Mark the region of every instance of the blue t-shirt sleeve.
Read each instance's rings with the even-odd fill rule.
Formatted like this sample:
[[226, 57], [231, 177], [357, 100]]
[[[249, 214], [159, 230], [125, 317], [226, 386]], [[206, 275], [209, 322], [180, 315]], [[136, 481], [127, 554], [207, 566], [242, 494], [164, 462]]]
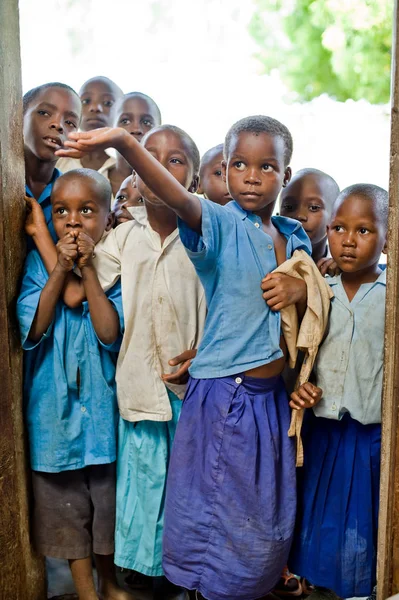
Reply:
[[225, 208], [204, 198], [199, 197], [202, 207], [202, 230], [200, 234], [192, 230], [186, 223], [179, 219], [178, 223], [181, 241], [185, 247], [189, 257], [197, 268], [201, 268], [201, 265], [212, 263], [217, 259], [221, 252], [227, 231], [232, 228], [232, 221], [231, 216]]
[[311, 241], [300, 223], [293, 219], [286, 217], [276, 216], [271, 218], [272, 220], [279, 230], [287, 239], [286, 254], [287, 259], [291, 258], [295, 250], [305, 250], [311, 257], [312, 251]]
[[36, 347], [45, 338], [51, 336], [52, 327], [52, 323], [39, 341], [35, 342], [29, 339], [29, 334], [33, 321], [35, 317], [42, 291], [48, 279], [48, 277], [41, 259], [37, 251], [34, 250], [28, 254], [25, 262], [23, 278], [20, 292], [17, 303], [17, 318], [19, 323], [22, 346], [24, 350], [30, 350]]

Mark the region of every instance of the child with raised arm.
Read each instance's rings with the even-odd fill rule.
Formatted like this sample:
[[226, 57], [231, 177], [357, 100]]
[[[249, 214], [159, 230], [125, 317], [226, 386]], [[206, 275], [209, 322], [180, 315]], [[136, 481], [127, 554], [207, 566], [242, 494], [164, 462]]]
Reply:
[[[82, 116], [80, 127], [81, 131], [90, 131], [97, 128], [113, 125], [115, 108], [117, 103], [123, 95], [122, 90], [113, 81], [106, 77], [102, 76], [97, 76], [91, 78], [84, 83], [80, 89], [79, 94], [82, 105]], [[103, 149], [84, 156], [82, 160], [74, 158], [62, 158], [57, 161], [57, 168], [62, 172], [66, 172], [83, 167], [97, 170], [108, 179], [110, 169], [115, 166], [116, 162], [115, 158], [107, 154]]]
[[[95, 247], [111, 224], [110, 213], [111, 188], [109, 182], [94, 170], [82, 169], [63, 175], [55, 182], [51, 196], [54, 230], [58, 239], [56, 264], [49, 275], [38, 253], [34, 249], [27, 257], [17, 311], [25, 357], [24, 396], [33, 480], [34, 510], [34, 541], [39, 552], [46, 556], [68, 559], [77, 592], [80, 600], [99, 600], [92, 574], [92, 552], [94, 552], [99, 579], [99, 593], [104, 600], [127, 600], [130, 596], [117, 587], [113, 565], [115, 510], [116, 434], [118, 419], [115, 386], [115, 367], [123, 323], [120, 283], [103, 293], [93, 263]], [[79, 267], [87, 300], [72, 310], [62, 302], [63, 289], [74, 266]]]
[[[378, 265], [381, 253], [385, 251], [387, 230], [388, 196], [386, 191], [374, 185], [357, 184], [343, 190], [335, 203], [328, 230], [328, 241], [331, 254], [342, 274], [327, 279], [333, 291], [328, 332], [316, 358], [315, 373], [317, 384], [323, 391], [323, 397], [318, 405], [307, 413], [303, 429], [304, 467], [299, 470], [299, 490], [296, 532], [289, 565], [314, 585], [329, 588], [342, 598], [369, 596], [376, 582], [377, 526], [378, 519], [381, 428], [381, 401], [383, 368], [386, 274]], [[292, 395], [293, 408], [304, 408], [296, 403], [302, 389]]]
[[62, 153], [74, 155], [94, 147], [114, 146], [124, 157], [152, 192], [178, 215], [181, 238], [205, 288], [208, 310], [204, 335], [190, 370], [191, 376], [175, 438], [169, 470], [166, 503], [163, 565], [167, 577], [174, 583], [196, 591], [209, 600], [245, 600], [261, 597], [274, 587], [286, 562], [292, 539], [296, 506], [295, 452], [292, 439], [287, 436], [290, 418], [288, 399], [280, 375], [285, 363], [279, 310], [285, 306], [306, 301], [306, 284], [298, 279], [272, 274], [265, 284], [266, 303], [260, 289], [262, 278], [291, 256], [295, 249], [305, 249], [310, 255], [310, 242], [298, 221], [271, 216], [281, 187], [289, 182], [292, 138], [286, 127], [271, 117], [257, 116], [241, 120], [229, 130], [225, 143], [223, 170], [228, 189], [234, 201], [223, 207], [192, 194], [166, 171], [149, 152], [121, 129], [96, 131], [89, 134], [71, 134], [70, 149]]
[[[23, 123], [26, 193], [28, 197], [37, 199], [43, 211], [51, 236], [55, 241], [56, 237], [51, 217], [51, 192], [54, 184], [61, 173], [56, 167], [58, 157], [55, 155], [55, 151], [62, 147], [69, 133], [78, 129], [81, 116], [81, 104], [78, 94], [70, 87], [60, 82], [50, 82], [29, 90], [23, 97]], [[28, 238], [28, 250], [32, 250], [35, 246]]]

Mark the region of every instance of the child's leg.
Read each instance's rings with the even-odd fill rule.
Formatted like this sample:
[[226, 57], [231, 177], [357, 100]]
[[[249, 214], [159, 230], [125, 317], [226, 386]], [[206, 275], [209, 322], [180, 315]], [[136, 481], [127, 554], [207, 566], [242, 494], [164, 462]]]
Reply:
[[100, 600], [133, 600], [133, 596], [119, 587], [117, 582], [114, 561], [114, 541], [116, 494], [116, 462], [108, 464], [90, 466], [89, 471], [88, 482], [93, 509], [92, 533], [93, 537], [93, 548], [98, 574], [98, 588]]
[[98, 600], [98, 596], [96, 590], [93, 577], [93, 573], [91, 556], [81, 559], [69, 560], [69, 563], [73, 579], [76, 591], [80, 600]]
[[113, 555], [103, 555], [95, 554], [95, 559], [98, 576], [98, 588], [100, 600], [134, 600], [134, 596], [120, 588], [117, 582]]

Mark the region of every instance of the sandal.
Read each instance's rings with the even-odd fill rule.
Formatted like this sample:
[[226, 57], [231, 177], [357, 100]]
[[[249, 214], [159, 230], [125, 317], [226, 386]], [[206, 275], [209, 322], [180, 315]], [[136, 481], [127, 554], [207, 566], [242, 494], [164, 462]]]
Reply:
[[291, 574], [287, 566], [283, 568], [283, 572], [279, 582], [275, 588], [272, 593], [282, 597], [292, 596], [296, 597], [302, 595], [302, 586], [300, 581], [295, 575]]

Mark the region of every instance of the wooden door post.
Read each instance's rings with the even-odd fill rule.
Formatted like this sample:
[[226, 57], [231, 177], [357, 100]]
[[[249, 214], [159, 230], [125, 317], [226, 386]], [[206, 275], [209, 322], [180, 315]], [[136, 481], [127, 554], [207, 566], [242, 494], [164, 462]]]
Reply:
[[382, 434], [380, 506], [377, 578], [378, 582], [377, 591], [379, 600], [384, 600], [390, 596], [399, 592], [399, 413], [398, 409], [399, 405], [399, 43], [398, 20], [398, 1], [396, 0], [393, 25], [391, 97], [391, 135], [390, 158], [388, 254], [385, 347]]
[[22, 100], [18, 0], [0, 0], [0, 600], [42, 600], [46, 599], [43, 561], [33, 554], [30, 542], [28, 518], [28, 472], [26, 460], [22, 413], [22, 356], [14, 311], [19, 278], [24, 260], [23, 225], [24, 217], [24, 168], [22, 134]]

